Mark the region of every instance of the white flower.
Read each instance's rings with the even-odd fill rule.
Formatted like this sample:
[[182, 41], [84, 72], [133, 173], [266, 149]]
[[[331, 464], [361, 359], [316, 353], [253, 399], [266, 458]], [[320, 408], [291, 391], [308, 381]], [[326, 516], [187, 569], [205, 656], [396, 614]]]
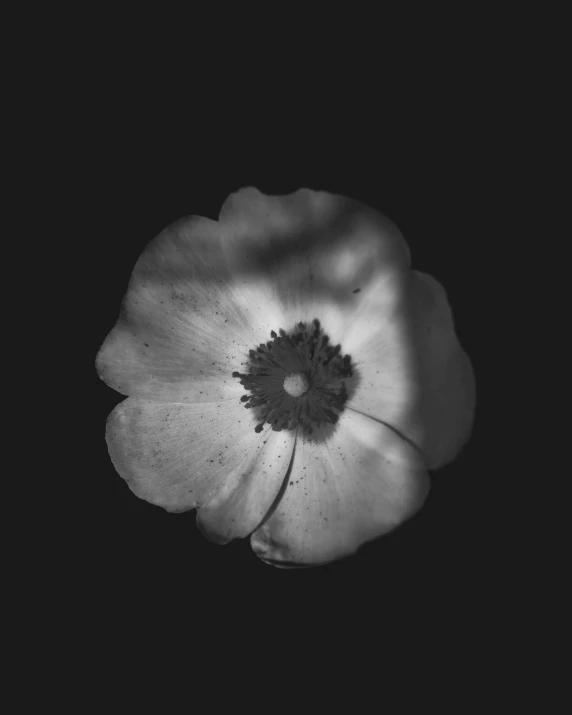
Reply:
[[409, 249], [396, 226], [374, 210], [347, 198], [305, 189], [286, 196], [267, 196], [249, 187], [228, 197], [217, 221], [192, 216], [168, 228], [148, 245], [135, 266], [119, 319], [98, 353], [97, 366], [102, 380], [127, 397], [108, 417], [107, 442], [114, 465], [136, 495], [173, 512], [197, 508], [197, 523], [206, 536], [221, 543], [249, 535], [256, 555], [276, 565], [317, 565], [349, 555], [365, 543], [393, 529], [419, 509], [429, 492], [428, 470], [452, 461], [470, 434], [474, 410], [474, 379], [470, 362], [458, 343], [444, 290], [435, 279], [410, 269]]

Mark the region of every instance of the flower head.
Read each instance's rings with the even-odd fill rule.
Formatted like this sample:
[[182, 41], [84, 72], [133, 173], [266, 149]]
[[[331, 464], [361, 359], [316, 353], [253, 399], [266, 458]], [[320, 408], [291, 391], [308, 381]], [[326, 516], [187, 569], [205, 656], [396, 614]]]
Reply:
[[99, 374], [106, 383], [127, 397], [109, 415], [106, 436], [112, 462], [136, 495], [173, 512], [197, 508], [197, 523], [206, 536], [220, 543], [249, 535], [256, 555], [274, 565], [311, 566], [353, 554], [362, 544], [395, 528], [420, 508], [430, 488], [427, 472], [452, 460], [470, 434], [474, 409], [474, 380], [470, 362], [456, 340], [451, 313], [443, 288], [430, 276], [411, 270], [408, 247], [396, 226], [374, 210], [343, 197], [305, 189], [286, 196], [267, 196], [249, 187], [228, 197], [217, 221], [193, 216], [168, 228], [148, 245], [135, 266], [119, 319], [96, 357]]

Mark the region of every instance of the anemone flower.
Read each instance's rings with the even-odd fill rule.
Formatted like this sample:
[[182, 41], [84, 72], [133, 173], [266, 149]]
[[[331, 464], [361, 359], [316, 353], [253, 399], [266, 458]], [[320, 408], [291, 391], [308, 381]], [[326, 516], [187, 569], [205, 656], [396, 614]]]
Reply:
[[455, 334], [451, 310], [442, 286], [431, 276], [410, 269], [410, 252], [397, 226], [375, 210], [341, 196], [306, 189], [284, 196], [267, 196], [250, 187], [228, 196], [216, 221], [193, 215], [167, 228], [147, 246], [135, 265], [119, 318], [96, 357], [100, 378], [126, 398], [108, 415], [106, 439], [114, 467], [136, 495], [173, 513], [197, 508], [197, 524], [206, 537], [221, 544], [249, 536], [253, 550], [263, 561], [279, 566], [314, 566], [355, 554], [360, 546], [394, 529], [420, 509], [429, 491], [428, 471], [452, 461], [470, 435], [474, 410], [474, 379], [471, 365]]

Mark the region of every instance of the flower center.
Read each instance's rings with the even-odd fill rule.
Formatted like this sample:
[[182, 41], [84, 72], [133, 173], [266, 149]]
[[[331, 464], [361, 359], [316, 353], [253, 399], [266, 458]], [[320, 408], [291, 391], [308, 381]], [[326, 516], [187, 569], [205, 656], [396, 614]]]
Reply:
[[299, 397], [308, 391], [309, 385], [308, 381], [305, 375], [301, 373], [292, 373], [285, 378], [283, 385], [285, 391], [292, 397]]
[[270, 424], [275, 431], [300, 428], [306, 435], [311, 435], [317, 426], [336, 423], [348, 397], [345, 380], [354, 374], [350, 355], [341, 356], [341, 345], [332, 346], [327, 335], [322, 331], [319, 319], [314, 319], [311, 324], [299, 323], [288, 333], [281, 329], [278, 333], [271, 331], [272, 340], [249, 351], [248, 369], [246, 373], [232, 372], [233, 377], [240, 378], [240, 382], [249, 393], [240, 398], [246, 408], [252, 409], [257, 422], [255, 432], [261, 432], [265, 423]]

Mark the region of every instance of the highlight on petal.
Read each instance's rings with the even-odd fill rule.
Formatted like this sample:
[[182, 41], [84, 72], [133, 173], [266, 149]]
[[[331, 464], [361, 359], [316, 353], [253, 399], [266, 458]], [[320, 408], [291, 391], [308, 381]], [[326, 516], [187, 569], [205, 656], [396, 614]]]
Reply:
[[349, 403], [350, 408], [389, 424], [417, 445], [423, 453], [428, 468], [435, 469], [452, 461], [470, 436], [475, 411], [475, 381], [470, 361], [460, 345], [455, 332], [452, 312], [443, 287], [432, 277], [416, 270], [383, 282], [371, 297], [364, 296], [364, 302], [356, 316], [353, 330], [345, 343], [358, 364], [362, 381]]
[[150, 243], [139, 258], [133, 271], [119, 320], [106, 339], [97, 357], [96, 365], [100, 376], [109, 386], [124, 394], [158, 401], [203, 402], [230, 398], [237, 391], [236, 382], [231, 376], [232, 371], [238, 369], [249, 349], [266, 339], [273, 326], [282, 322], [282, 312], [273, 299], [271, 288], [262, 281], [251, 281], [246, 285], [238, 286], [225, 254], [222, 231], [216, 221], [194, 216], [181, 221], [168, 228]]
[[237, 399], [218, 403], [186, 404], [160, 403], [129, 397], [117, 406], [108, 418], [106, 437], [111, 458], [118, 472], [137, 496], [174, 513], [206, 505], [204, 516], [199, 512], [204, 530], [209, 537], [220, 542], [248, 535], [260, 522], [277, 496], [289, 463], [293, 442], [292, 434], [268, 431], [265, 435], [255, 434], [251, 418]]
[[347, 409], [340, 419], [336, 432], [330, 441], [297, 441], [288, 485], [278, 505], [267, 521], [251, 535], [251, 546], [259, 557], [275, 565], [310, 566], [323, 564], [353, 554], [363, 544], [392, 530], [415, 513], [422, 505], [428, 493], [429, 482], [420, 453], [385, 425]]

